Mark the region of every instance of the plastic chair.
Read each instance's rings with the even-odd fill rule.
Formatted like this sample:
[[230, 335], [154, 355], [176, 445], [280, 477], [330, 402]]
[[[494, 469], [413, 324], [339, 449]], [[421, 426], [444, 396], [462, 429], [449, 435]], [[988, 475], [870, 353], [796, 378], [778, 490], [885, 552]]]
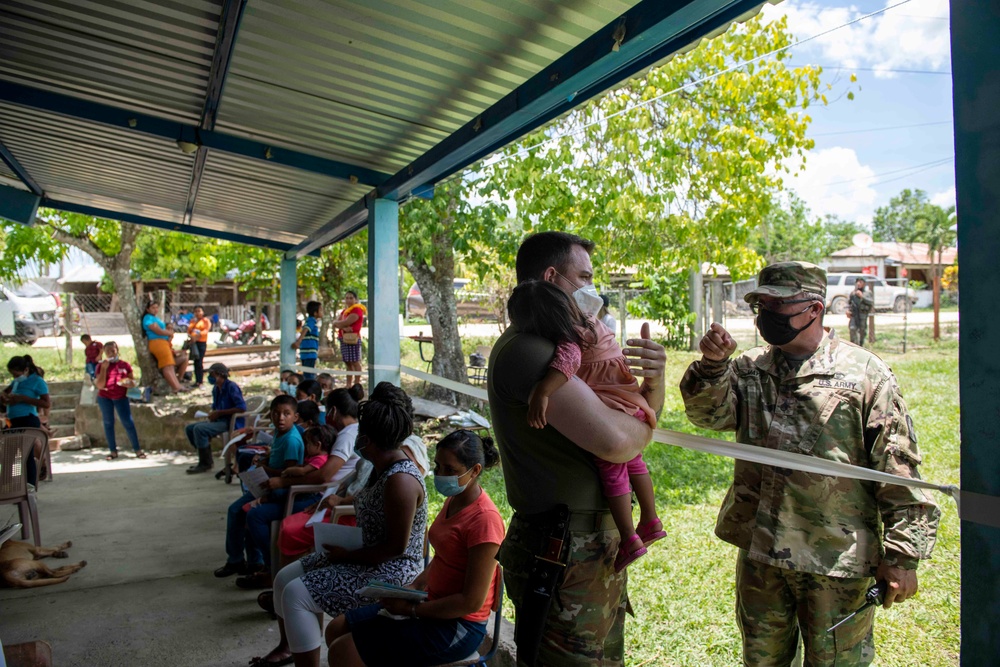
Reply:
[[499, 646], [499, 640], [502, 621], [502, 606], [504, 586], [501, 566], [498, 564], [495, 576], [497, 577], [498, 583], [496, 588], [497, 594], [492, 607], [493, 615], [492, 640], [490, 648], [487, 653], [481, 655], [477, 650], [462, 660], [444, 664], [437, 667], [486, 667], [489, 660], [493, 658]]
[[33, 456], [35, 443], [39, 441], [47, 444], [47, 436], [43, 430], [28, 428], [26, 429], [12, 429], [0, 433], [0, 504], [18, 504], [21, 527], [21, 539], [28, 539], [28, 526], [30, 518], [31, 532], [35, 546], [41, 546], [39, 523], [35, 491], [33, 487], [29, 487], [27, 476], [27, 458]]

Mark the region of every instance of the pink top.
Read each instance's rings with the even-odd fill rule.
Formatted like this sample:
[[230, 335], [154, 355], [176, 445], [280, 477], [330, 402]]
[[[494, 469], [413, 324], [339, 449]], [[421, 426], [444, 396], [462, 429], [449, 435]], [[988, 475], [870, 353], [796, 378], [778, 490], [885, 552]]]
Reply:
[[131, 365], [126, 362], [120, 360], [109, 365], [106, 378], [106, 387], [98, 391], [99, 396], [114, 400], [125, 398], [127, 393], [127, 388], [119, 385], [118, 382], [127, 378], [132, 371]]
[[570, 376], [575, 375], [584, 381], [609, 408], [621, 410], [645, 421], [652, 427], [657, 427], [655, 414], [641, 393], [636, 379], [630, 371], [627, 360], [615, 339], [614, 334], [605, 324], [591, 317], [590, 322], [594, 327], [594, 333], [584, 329], [583, 334], [592, 344], [583, 349], [574, 343], [564, 342], [558, 344], [550, 367]]
[[329, 455], [325, 453], [322, 453], [315, 456], [309, 458], [305, 460], [304, 465], [312, 466], [317, 469], [321, 469], [328, 459]]

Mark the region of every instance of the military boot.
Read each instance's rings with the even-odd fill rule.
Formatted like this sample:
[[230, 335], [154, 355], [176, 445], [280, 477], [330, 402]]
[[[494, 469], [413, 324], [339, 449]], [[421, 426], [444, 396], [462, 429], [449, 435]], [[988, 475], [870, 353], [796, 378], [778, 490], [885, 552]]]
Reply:
[[196, 474], [210, 471], [213, 467], [213, 462], [212, 453], [210, 447], [206, 447], [198, 449], [199, 459], [198, 464], [187, 469], [187, 474]]

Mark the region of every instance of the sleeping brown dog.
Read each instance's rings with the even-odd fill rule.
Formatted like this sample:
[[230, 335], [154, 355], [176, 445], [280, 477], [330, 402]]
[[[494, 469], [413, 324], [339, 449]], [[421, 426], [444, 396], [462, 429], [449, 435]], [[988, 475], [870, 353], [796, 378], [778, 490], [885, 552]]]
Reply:
[[29, 543], [9, 540], [0, 545], [0, 575], [5, 586], [13, 588], [31, 588], [62, 583], [68, 580], [69, 576], [83, 568], [88, 563], [84, 561], [52, 569], [38, 559], [47, 557], [68, 558], [65, 549], [72, 547], [72, 542], [67, 542], [56, 548], [37, 547]]

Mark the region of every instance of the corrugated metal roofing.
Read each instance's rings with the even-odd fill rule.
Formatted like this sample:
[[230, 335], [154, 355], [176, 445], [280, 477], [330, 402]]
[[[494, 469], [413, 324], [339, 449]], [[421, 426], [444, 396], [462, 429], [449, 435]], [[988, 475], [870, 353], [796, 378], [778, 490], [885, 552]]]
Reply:
[[[647, 11], [665, 6], [636, 0], [328, 0], [7, 0], [0, 5], [0, 100], [0, 140], [53, 203], [64, 202], [171, 223], [182, 222], [190, 209], [192, 226], [295, 244], [348, 208], [388, 176], [405, 169], [537, 74], [639, 4]], [[214, 127], [204, 126], [229, 142], [224, 148], [205, 140], [203, 161], [180, 151], [174, 136], [198, 144], [194, 129], [201, 124], [213, 75], [213, 59], [231, 53]], [[677, 6], [707, 16], [748, 0], [698, 0]], [[272, 148], [298, 150], [297, 169], [270, 161]], [[243, 11], [231, 52], [223, 36], [242, 6]], [[344, 180], [357, 167], [368, 168], [360, 183]], [[78, 99], [110, 106], [78, 110]], [[24, 100], [24, 92], [47, 97], [44, 103]], [[4, 164], [0, 179], [17, 178]], [[19, 93], [2, 97], [3, 84]], [[305, 166], [312, 155], [327, 162]], [[345, 163], [339, 172], [330, 160]], [[130, 115], [146, 114], [138, 124]]]

